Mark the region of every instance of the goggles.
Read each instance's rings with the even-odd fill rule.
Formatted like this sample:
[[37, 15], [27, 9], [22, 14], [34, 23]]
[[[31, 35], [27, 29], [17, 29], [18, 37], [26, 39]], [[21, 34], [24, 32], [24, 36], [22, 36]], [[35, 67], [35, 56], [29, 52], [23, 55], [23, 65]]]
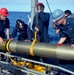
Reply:
[[17, 26], [19, 29], [23, 29], [23, 27], [22, 23], [18, 23]]

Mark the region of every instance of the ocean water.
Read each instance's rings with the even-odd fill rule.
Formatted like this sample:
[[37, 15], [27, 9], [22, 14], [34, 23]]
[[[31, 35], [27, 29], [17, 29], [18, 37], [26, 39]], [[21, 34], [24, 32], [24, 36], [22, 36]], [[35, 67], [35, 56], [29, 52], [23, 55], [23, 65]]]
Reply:
[[[11, 34], [14, 27], [15, 27], [16, 21], [18, 19], [20, 19], [23, 20], [27, 25], [29, 20], [28, 18], [28, 15], [32, 14], [29, 12], [9, 12], [8, 19], [9, 17], [10, 23], [10, 34]], [[51, 45], [52, 44], [54, 44], [58, 42], [59, 36], [59, 35], [55, 33], [55, 31], [52, 26], [52, 16], [50, 14], [49, 27], [48, 31], [50, 38]], [[16, 37], [17, 37], [17, 36], [16, 35]]]

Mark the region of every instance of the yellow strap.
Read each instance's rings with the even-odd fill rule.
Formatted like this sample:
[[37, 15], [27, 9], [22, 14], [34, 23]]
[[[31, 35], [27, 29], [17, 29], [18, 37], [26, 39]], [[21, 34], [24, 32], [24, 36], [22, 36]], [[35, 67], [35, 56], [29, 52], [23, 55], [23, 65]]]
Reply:
[[[24, 66], [24, 61], [20, 62], [21, 61], [17, 62], [10, 57], [9, 57], [12, 62], [13, 62], [14, 66]], [[9, 47], [9, 45], [12, 40], [9, 40], [6, 45], [7, 52], [5, 53], [8, 54], [10, 52]]]
[[36, 38], [37, 32], [35, 32], [35, 36], [34, 34], [35, 38], [36, 41], [37, 39]]
[[34, 39], [30, 47], [30, 55], [34, 56], [34, 45], [37, 41], [36, 36], [37, 32], [35, 32], [34, 35]]
[[[7, 44], [6, 45], [6, 50], [7, 50], [6, 54], [8, 54], [10, 52], [9, 47], [9, 43], [10, 45], [11, 40], [8, 40]], [[14, 62], [14, 60], [10, 57], [9, 57], [12, 62]]]
[[6, 43], [6, 48], [8, 52], [10, 52], [9, 47], [9, 43], [10, 45], [11, 40], [8, 40], [7, 45]]

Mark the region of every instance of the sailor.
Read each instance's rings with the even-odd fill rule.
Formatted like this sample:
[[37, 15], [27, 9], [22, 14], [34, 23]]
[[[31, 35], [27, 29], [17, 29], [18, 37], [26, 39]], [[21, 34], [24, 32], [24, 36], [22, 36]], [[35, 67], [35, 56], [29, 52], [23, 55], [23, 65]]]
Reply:
[[64, 11], [65, 15], [66, 18], [70, 18], [72, 16], [72, 12], [70, 10], [66, 10]]
[[[0, 11], [0, 44], [3, 43], [3, 39], [10, 39], [9, 35], [10, 29], [9, 31], [10, 26], [10, 22], [8, 18], [7, 19], [8, 14], [8, 10], [5, 8], [1, 8]], [[1, 54], [1, 60], [3, 60], [3, 61], [7, 59], [4, 59], [4, 55]], [[5, 33], [6, 30], [6, 35]]]
[[[65, 14], [66, 19], [67, 18], [71, 18], [72, 14], [71, 10], [65, 10], [64, 12]], [[57, 25], [53, 24], [54, 29], [58, 28], [57, 27]], [[59, 31], [55, 32], [58, 33], [58, 32]]]
[[[7, 39], [5, 38], [9, 39], [9, 34], [10, 22], [8, 18], [7, 19], [8, 14], [8, 10], [5, 8], [1, 8], [0, 11], [0, 43], [3, 43], [3, 40], [4, 39]], [[6, 36], [4, 30], [6, 29]], [[2, 38], [3, 38], [3, 39], [2, 39]]]
[[[60, 9], [56, 9], [57, 10], [53, 11], [52, 17], [53, 15], [53, 23], [56, 23], [59, 27], [60, 25], [60, 33], [61, 37], [58, 43], [58, 44], [62, 44], [67, 38], [68, 40], [67, 44], [70, 44], [73, 49], [74, 47], [74, 18], [66, 18], [64, 12]], [[64, 61], [63, 59], [63, 62], [61, 62], [63, 66], [64, 67], [72, 71], [74, 71], [74, 67], [73, 64], [74, 66], [74, 61], [69, 61], [71, 60]], [[68, 75], [71, 75], [69, 74], [65, 73]], [[62, 74], [60, 75], [64, 75], [66, 74]]]
[[[48, 32], [49, 22], [50, 14], [49, 13], [45, 13], [44, 10], [45, 7], [43, 3], [39, 2], [37, 5], [37, 13], [34, 18], [33, 21], [33, 25], [32, 26], [33, 32], [37, 31], [38, 32], [37, 36], [37, 40], [40, 42], [49, 43], [50, 41]], [[46, 62], [46, 58], [43, 58], [43, 62]], [[36, 57], [36, 60], [39, 61], [39, 59], [40, 58]]]
[[32, 41], [31, 33], [32, 31], [31, 32], [30, 27], [26, 24], [25, 23], [25, 22], [19, 19], [16, 21], [16, 25], [12, 32], [11, 37], [11, 39], [14, 39], [16, 35], [18, 35], [18, 39], [16, 40], [25, 41]]
[[[38, 41], [41, 42], [49, 43], [50, 42], [49, 37], [48, 31], [49, 23], [50, 14], [49, 13], [45, 13], [44, 10], [45, 7], [43, 3], [39, 2], [37, 5], [37, 13], [34, 18], [32, 27], [34, 32], [35, 30], [39, 31], [39, 33], [38, 31], [39, 37]], [[37, 20], [37, 18], [38, 18], [38, 19]], [[38, 22], [38, 23], [37, 24], [37, 22]]]
[[[58, 26], [59, 24], [61, 27], [60, 26], [60, 31], [61, 37], [59, 42], [58, 43], [58, 44], [62, 44], [67, 38], [69, 38], [69, 42], [67, 43], [72, 44], [74, 44], [74, 33], [73, 35], [74, 29], [74, 20], [73, 22], [74, 18], [65, 18], [64, 12], [59, 9], [58, 9], [54, 11], [53, 14], [53, 22], [56, 22]], [[57, 16], [58, 16], [58, 17], [57, 18]]]
[[[65, 10], [64, 12], [65, 14], [65, 18], [71, 18], [72, 14], [73, 13], [69, 10]], [[53, 26], [56, 31], [56, 33], [59, 33], [60, 31], [60, 26], [59, 26], [55, 24], [53, 24]], [[63, 44], [67, 44], [68, 40], [68, 37], [63, 43]], [[60, 36], [61, 38], [61, 35]]]
[[[16, 24], [14, 28], [10, 37], [11, 37], [11, 40], [14, 40], [17, 35], [17, 40], [27, 42], [25, 41], [29, 42], [32, 41], [32, 35], [31, 34], [32, 32], [30, 28], [25, 22], [20, 19], [17, 19]], [[21, 57], [27, 58], [28, 57], [25, 53], [25, 55], [13, 53], [10, 53]], [[17, 58], [13, 58], [14, 60], [19, 61], [21, 59]]]

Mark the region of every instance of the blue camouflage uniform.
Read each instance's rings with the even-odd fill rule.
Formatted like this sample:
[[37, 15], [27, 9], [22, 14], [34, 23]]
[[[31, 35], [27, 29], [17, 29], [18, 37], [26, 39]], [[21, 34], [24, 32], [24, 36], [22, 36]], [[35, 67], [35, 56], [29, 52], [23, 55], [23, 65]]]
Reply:
[[16, 25], [12, 32], [11, 37], [11, 38], [15, 38], [15, 37], [18, 33], [18, 39], [16, 39], [22, 41], [26, 40], [30, 40], [31, 42], [32, 38], [31, 33], [33, 31], [31, 31], [29, 26], [26, 24], [24, 24], [24, 29], [23, 30], [19, 29]]
[[35, 16], [33, 22], [33, 26], [32, 24], [33, 31], [35, 31], [36, 21], [37, 21], [36, 16], [38, 16], [38, 25], [37, 26], [39, 29], [38, 35], [39, 35], [38, 41], [40, 42], [44, 42], [49, 43], [50, 42], [49, 37], [48, 31], [49, 23], [50, 14], [42, 12], [39, 12], [38, 15]]

